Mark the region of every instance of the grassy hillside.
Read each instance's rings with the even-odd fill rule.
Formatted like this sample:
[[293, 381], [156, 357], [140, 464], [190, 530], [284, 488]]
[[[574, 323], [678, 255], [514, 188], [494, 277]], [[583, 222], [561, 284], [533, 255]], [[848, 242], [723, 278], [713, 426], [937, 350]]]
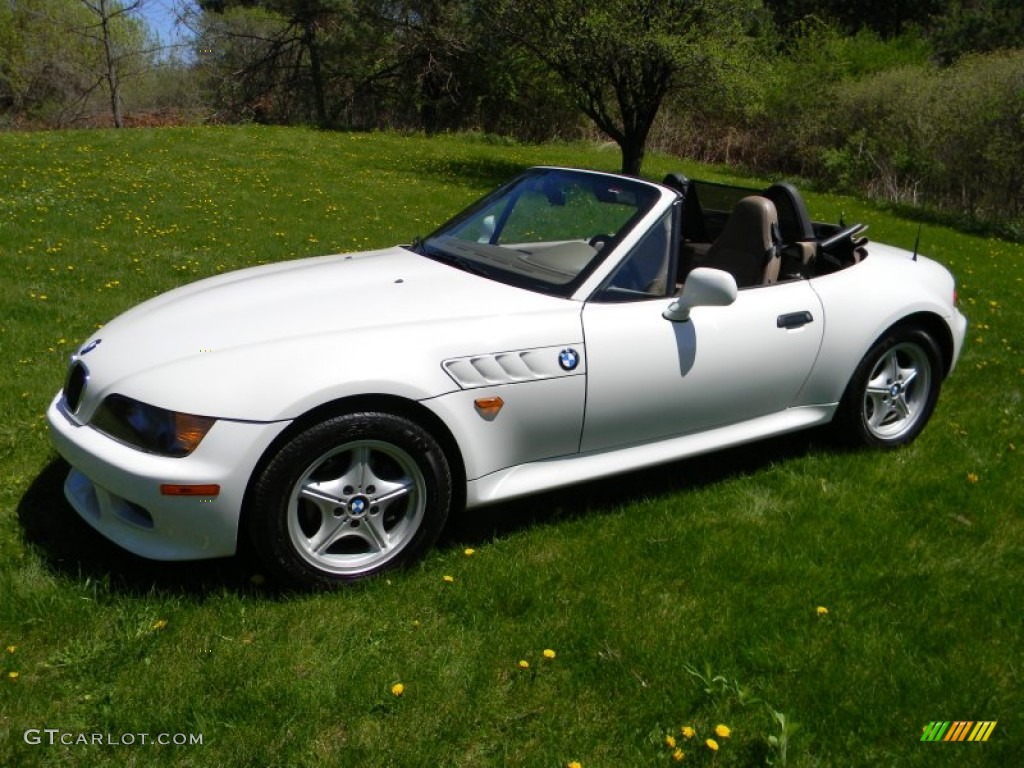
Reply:
[[[618, 151], [579, 146], [523, 147], [463, 137], [327, 134], [298, 129], [212, 128], [0, 135], [0, 698], [0, 765], [503, 766], [653, 766], [674, 764], [669, 734], [693, 765], [1008, 766], [1023, 752], [1024, 523], [1021, 519], [1024, 247], [928, 227], [921, 247], [957, 274], [961, 305], [971, 321], [968, 345], [922, 438], [899, 453], [839, 453], [809, 435], [786, 438], [486, 510], [450, 532], [447, 543], [410, 571], [330, 594], [284, 596], [269, 589], [245, 559], [196, 564], [152, 564], [125, 555], [80, 523], [61, 497], [64, 468], [49, 445], [42, 413], [62, 381], [68, 353], [99, 324], [149, 296], [200, 277], [255, 263], [411, 241], [523, 166], [542, 163], [617, 168]], [[814, 218], [869, 221], [873, 238], [911, 247], [917, 227], [850, 199], [809, 195]], [[921, 744], [921, 728], [932, 720], [998, 720], [987, 743]], [[653, 177], [678, 168], [670, 158], [653, 157], [645, 170]], [[720, 178], [715, 170], [685, 166], [691, 176]], [[162, 734], [203, 743], [155, 744]], [[711, 733], [719, 723], [732, 729], [728, 739]]]

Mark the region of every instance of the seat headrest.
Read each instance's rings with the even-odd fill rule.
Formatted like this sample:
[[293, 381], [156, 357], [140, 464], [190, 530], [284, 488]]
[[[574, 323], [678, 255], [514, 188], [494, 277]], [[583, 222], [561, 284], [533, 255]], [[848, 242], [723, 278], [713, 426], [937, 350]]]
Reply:
[[777, 215], [775, 206], [768, 198], [761, 196], [749, 196], [740, 200], [735, 206], [719, 239], [725, 242], [721, 244], [740, 248], [753, 243], [763, 243], [765, 248], [773, 243], [773, 226], [777, 227]]

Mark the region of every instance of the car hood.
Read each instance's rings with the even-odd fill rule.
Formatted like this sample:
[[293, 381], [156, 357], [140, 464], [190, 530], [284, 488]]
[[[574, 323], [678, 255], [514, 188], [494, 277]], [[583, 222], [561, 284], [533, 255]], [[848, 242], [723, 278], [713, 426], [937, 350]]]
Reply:
[[135, 307], [106, 324], [83, 345], [80, 358], [90, 371], [89, 395], [81, 407], [86, 418], [101, 398], [114, 391], [164, 408], [230, 418], [268, 420], [294, 417], [321, 386], [336, 385], [338, 395], [377, 391], [424, 399], [456, 388], [439, 363], [454, 356], [580, 342], [579, 303], [528, 291], [474, 275], [398, 247], [380, 251], [312, 258], [245, 269], [178, 288]]

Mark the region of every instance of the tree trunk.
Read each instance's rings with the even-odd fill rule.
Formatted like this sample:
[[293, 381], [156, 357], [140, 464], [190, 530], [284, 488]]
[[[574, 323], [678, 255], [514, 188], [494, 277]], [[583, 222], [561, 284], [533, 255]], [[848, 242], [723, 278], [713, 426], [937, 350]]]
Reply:
[[310, 73], [313, 90], [314, 107], [318, 124], [322, 128], [328, 128], [329, 124], [322, 67], [322, 60], [319, 48], [319, 42], [316, 37], [316, 27], [315, 22], [310, 20], [305, 23], [304, 32], [304, 42], [310, 56]]
[[627, 136], [620, 145], [622, 157], [622, 165], [621, 172], [626, 175], [635, 176], [639, 176], [644, 158], [644, 142], [631, 141]]
[[122, 128], [124, 124], [121, 106], [120, 84], [118, 69], [118, 61], [114, 51], [110, 27], [110, 15], [108, 15], [106, 0], [100, 0], [99, 7], [106, 70], [104, 74], [108, 87], [112, 116], [115, 128]]

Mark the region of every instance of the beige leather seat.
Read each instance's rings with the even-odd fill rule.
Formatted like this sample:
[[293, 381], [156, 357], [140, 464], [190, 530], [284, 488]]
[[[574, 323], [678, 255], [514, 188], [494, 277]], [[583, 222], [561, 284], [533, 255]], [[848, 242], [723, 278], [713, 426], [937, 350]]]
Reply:
[[735, 206], [721, 233], [700, 261], [700, 265], [726, 271], [733, 275], [739, 288], [775, 283], [778, 279], [780, 263], [780, 240], [778, 219], [775, 206], [768, 198], [760, 196], [749, 196], [739, 201]]

